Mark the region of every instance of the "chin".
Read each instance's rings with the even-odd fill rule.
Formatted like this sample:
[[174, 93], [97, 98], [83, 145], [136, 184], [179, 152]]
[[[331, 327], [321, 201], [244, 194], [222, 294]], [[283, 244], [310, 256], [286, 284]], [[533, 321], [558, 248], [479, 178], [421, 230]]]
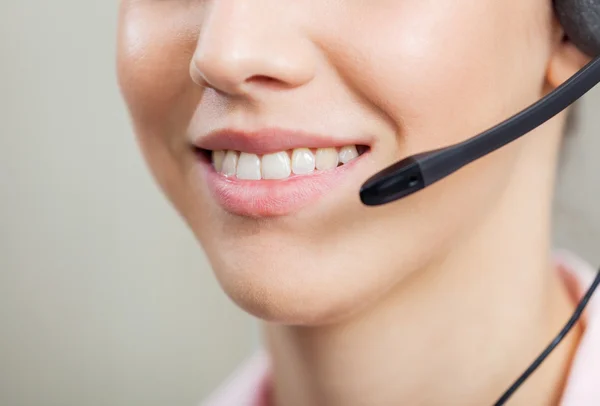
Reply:
[[[349, 318], [385, 294], [393, 283], [385, 278], [385, 274], [375, 275], [372, 268], [366, 269], [364, 265], [350, 257], [347, 252], [334, 251], [325, 249], [315, 250], [306, 245], [293, 249], [294, 245], [271, 243], [268, 251], [259, 248], [230, 250], [207, 251], [208, 257], [219, 283], [228, 296], [241, 308], [253, 316], [268, 322], [290, 325], [315, 326], [339, 322]], [[324, 255], [323, 251], [330, 253]]]

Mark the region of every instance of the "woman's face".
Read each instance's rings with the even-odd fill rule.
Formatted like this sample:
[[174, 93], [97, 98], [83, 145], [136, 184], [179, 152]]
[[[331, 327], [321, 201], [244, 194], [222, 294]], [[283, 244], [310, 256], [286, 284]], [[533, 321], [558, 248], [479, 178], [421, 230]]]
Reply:
[[[142, 150], [155, 178], [200, 241], [224, 290], [245, 310], [271, 321], [313, 325], [342, 317], [378, 299], [410, 273], [425, 266], [456, 245], [490, 212], [509, 182], [508, 174], [518, 158], [519, 142], [485, 158], [449, 178], [406, 199], [378, 208], [362, 206], [358, 193], [362, 183], [379, 170], [408, 155], [461, 141], [509, 116], [542, 96], [554, 27], [551, 0], [369, 0], [255, 0], [122, 0], [118, 49], [118, 74]], [[231, 151], [214, 153], [216, 164], [211, 164], [210, 151]]]

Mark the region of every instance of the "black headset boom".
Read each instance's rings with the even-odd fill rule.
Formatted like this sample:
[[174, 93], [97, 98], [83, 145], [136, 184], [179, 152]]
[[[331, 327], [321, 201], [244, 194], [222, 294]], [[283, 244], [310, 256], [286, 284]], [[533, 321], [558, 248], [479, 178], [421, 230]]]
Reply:
[[572, 42], [583, 52], [592, 57], [600, 56], [600, 0], [555, 0], [554, 3], [556, 14], [568, 38]]

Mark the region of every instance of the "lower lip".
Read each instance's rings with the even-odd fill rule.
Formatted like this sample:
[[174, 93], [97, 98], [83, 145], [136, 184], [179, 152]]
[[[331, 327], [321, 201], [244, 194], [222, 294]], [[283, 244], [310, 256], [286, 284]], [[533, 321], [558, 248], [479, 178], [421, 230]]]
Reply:
[[308, 175], [298, 175], [282, 180], [241, 180], [227, 177], [215, 171], [212, 163], [205, 158], [200, 158], [199, 161], [211, 192], [219, 205], [227, 211], [233, 214], [249, 217], [266, 217], [283, 216], [298, 211], [309, 204], [313, 204], [336, 187], [340, 185], [342, 180], [358, 165], [369, 152], [366, 152], [348, 163], [331, 170], [323, 171], [316, 171]]

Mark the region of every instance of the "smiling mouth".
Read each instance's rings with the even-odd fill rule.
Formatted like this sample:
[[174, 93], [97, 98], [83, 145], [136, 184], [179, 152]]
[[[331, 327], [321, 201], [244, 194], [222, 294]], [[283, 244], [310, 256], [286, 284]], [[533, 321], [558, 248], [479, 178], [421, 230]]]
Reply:
[[300, 148], [261, 155], [233, 150], [220, 150], [212, 151], [194, 146], [195, 153], [201, 158], [211, 163], [215, 171], [220, 175], [231, 180], [249, 181], [270, 180], [284, 180], [309, 175], [317, 175], [321, 172], [331, 171], [337, 168], [348, 164], [370, 150], [369, 146], [363, 145], [349, 145], [340, 147], [314, 148]]
[[[355, 182], [361, 167], [370, 163], [366, 158], [371, 152], [371, 145], [352, 137], [343, 142], [333, 137], [275, 128], [267, 128], [252, 132], [230, 129], [217, 130], [191, 140], [193, 150], [198, 162], [198, 180], [204, 184], [216, 203], [228, 213], [246, 217], [275, 217], [293, 214], [307, 206], [313, 206], [337, 188], [348, 182]], [[371, 138], [364, 136], [363, 141]]]

